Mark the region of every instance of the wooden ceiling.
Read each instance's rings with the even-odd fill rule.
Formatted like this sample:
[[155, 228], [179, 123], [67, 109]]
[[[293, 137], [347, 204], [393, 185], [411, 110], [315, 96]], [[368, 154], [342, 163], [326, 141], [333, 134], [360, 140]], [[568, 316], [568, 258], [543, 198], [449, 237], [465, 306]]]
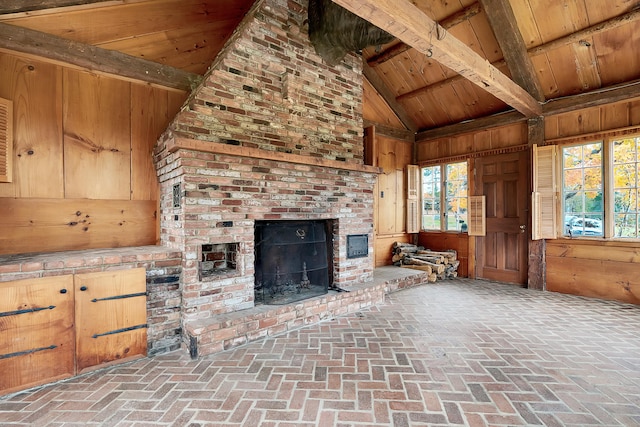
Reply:
[[[416, 133], [419, 140], [559, 112], [584, 104], [596, 104], [640, 95], [640, 0], [332, 0], [397, 37], [394, 41], [383, 46], [372, 46], [362, 52], [366, 80], [364, 88], [364, 115], [366, 122]], [[198, 81], [253, 4], [254, 0], [6, 0], [0, 3], [0, 51], [19, 52], [100, 72], [111, 73], [185, 90]]]

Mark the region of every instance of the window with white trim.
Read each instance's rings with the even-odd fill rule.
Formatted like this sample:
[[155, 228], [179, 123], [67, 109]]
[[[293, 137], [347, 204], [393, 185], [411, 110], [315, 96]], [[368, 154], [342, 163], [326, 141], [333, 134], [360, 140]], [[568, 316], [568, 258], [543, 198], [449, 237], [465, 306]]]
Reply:
[[422, 183], [422, 230], [461, 231], [467, 231], [468, 223], [468, 172], [467, 161], [463, 162], [451, 163], [424, 167], [421, 171]]
[[598, 237], [622, 239], [640, 239], [640, 135], [634, 136], [618, 137], [578, 144], [574, 144], [558, 147], [561, 160], [561, 200], [560, 207], [563, 220], [562, 235], [568, 237]]
[[569, 236], [603, 236], [604, 205], [603, 200], [603, 142], [598, 141], [585, 144], [566, 146], [562, 147], [562, 203], [564, 215], [564, 229], [563, 234]]

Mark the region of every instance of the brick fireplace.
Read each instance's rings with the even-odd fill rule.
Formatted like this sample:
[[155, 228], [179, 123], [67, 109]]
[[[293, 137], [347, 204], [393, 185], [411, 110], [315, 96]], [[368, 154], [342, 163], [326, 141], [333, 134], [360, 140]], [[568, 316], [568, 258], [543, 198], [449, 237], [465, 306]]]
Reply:
[[[372, 249], [364, 251], [365, 256], [347, 256], [347, 236], [364, 236], [366, 242], [373, 242], [373, 193], [378, 169], [363, 164], [362, 121], [362, 67], [360, 58], [350, 54], [340, 66], [326, 66], [310, 45], [304, 24], [306, 17], [306, 1], [286, 0], [259, 0], [210, 69], [203, 82], [191, 95], [158, 143], [154, 155], [161, 187], [161, 244], [183, 253], [181, 317], [185, 343], [201, 354], [248, 341], [263, 333], [258, 326], [254, 335], [241, 329], [251, 328], [258, 312], [255, 302], [255, 223], [266, 221], [327, 221], [330, 225], [330, 280], [335, 287], [346, 288], [371, 281], [373, 272]], [[244, 325], [222, 333], [222, 319]], [[287, 321], [299, 324], [310, 320], [295, 318]], [[357, 309], [365, 303], [348, 305]]]

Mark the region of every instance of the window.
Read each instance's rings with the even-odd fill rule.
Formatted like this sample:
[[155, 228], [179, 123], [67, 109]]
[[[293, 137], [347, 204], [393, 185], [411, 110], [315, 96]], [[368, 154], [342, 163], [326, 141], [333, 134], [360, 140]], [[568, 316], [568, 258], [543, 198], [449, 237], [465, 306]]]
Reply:
[[584, 235], [603, 236], [602, 222], [604, 213], [603, 206], [603, 142], [597, 142], [580, 145], [563, 147], [562, 152], [563, 169], [562, 176], [562, 197], [564, 209], [565, 235], [573, 236]]
[[640, 171], [640, 136], [619, 138], [562, 147], [562, 206], [564, 222], [563, 235], [571, 237], [590, 236], [616, 238], [640, 238], [639, 222], [640, 208], [638, 200], [640, 191], [639, 179]]
[[640, 160], [640, 137], [634, 137], [617, 140], [612, 141], [613, 161], [613, 180], [612, 184], [614, 196], [613, 201], [613, 205], [614, 237], [629, 238], [636, 238], [640, 237], [638, 220], [639, 210], [638, 198], [640, 190], [639, 186]]
[[460, 162], [426, 167], [422, 168], [422, 228], [428, 230], [466, 231], [468, 222], [467, 217], [467, 162]]

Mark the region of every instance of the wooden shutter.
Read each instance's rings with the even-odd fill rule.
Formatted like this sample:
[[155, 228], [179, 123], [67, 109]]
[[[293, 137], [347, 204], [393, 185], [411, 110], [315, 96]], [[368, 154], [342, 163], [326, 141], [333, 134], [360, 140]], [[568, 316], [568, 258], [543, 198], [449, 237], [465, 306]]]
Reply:
[[556, 162], [557, 148], [553, 145], [541, 147], [533, 145], [533, 183], [532, 206], [532, 240], [549, 239], [555, 239], [557, 236], [557, 213], [556, 206], [557, 200], [556, 179]]
[[469, 196], [468, 201], [469, 210], [468, 221], [469, 221], [468, 232], [469, 236], [486, 236], [486, 199], [484, 195], [479, 196]]
[[420, 167], [416, 165], [407, 165], [407, 194], [406, 213], [407, 217], [406, 224], [406, 233], [418, 233], [420, 230], [420, 218], [419, 199], [420, 177]]
[[12, 160], [13, 138], [13, 110], [12, 101], [0, 98], [0, 182], [12, 182]]

